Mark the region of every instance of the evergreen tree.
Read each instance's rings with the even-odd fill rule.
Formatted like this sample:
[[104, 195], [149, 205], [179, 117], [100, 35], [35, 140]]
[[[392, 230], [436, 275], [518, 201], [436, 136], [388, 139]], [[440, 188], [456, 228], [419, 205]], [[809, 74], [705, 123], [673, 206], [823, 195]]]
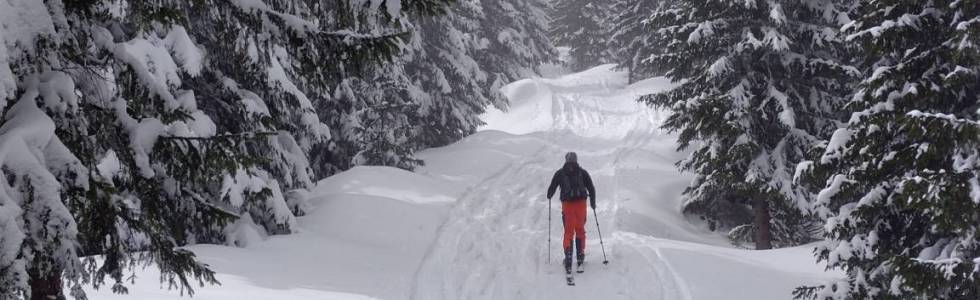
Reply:
[[552, 10], [552, 18], [550, 23], [549, 34], [554, 45], [569, 47], [570, 67], [576, 71], [583, 70], [604, 63], [610, 62], [612, 56], [608, 47], [608, 38], [612, 29], [606, 24], [610, 14], [611, 5], [605, 1], [573, 0], [555, 0]]
[[668, 77], [681, 85], [671, 91], [642, 97], [640, 101], [673, 111], [662, 127], [671, 131], [679, 131], [679, 148], [684, 149], [695, 143], [696, 147], [690, 156], [678, 164], [681, 169], [694, 172], [697, 176], [685, 193], [684, 212], [707, 219], [712, 227], [731, 228], [729, 235], [737, 242], [754, 241], [757, 249], [799, 244], [813, 239], [819, 228], [805, 213], [811, 194], [794, 186], [795, 166], [820, 139], [836, 127], [833, 113], [846, 89], [846, 78], [857, 71], [839, 63], [839, 40], [835, 28], [845, 19], [832, 1], [684, 1], [663, 7], [645, 21], [659, 29], [648, 34], [662, 37], [663, 50], [648, 57], [648, 62], [666, 68]]
[[339, 166], [335, 171], [362, 164], [387, 165], [410, 169], [422, 163], [411, 155], [419, 149], [449, 144], [474, 132], [482, 122], [478, 117], [488, 105], [506, 106], [506, 101], [498, 90], [506, 83], [533, 74], [533, 68], [552, 57], [554, 52], [545, 35], [544, 4], [536, 0], [485, 1], [469, 0], [456, 2], [441, 16], [413, 15], [406, 25], [412, 34], [392, 64], [370, 70], [364, 79], [346, 80], [335, 93], [335, 98], [347, 108], [338, 112], [347, 116], [339, 125], [330, 151], [313, 151], [331, 155], [332, 165]]
[[620, 67], [626, 69], [631, 83], [642, 79], [664, 75], [660, 67], [649, 62], [647, 58], [666, 45], [657, 43], [665, 40], [648, 33], [657, 29], [645, 20], [657, 10], [661, 5], [667, 5], [664, 0], [618, 0], [612, 7], [613, 13], [610, 17], [610, 24], [613, 29], [609, 41], [609, 47], [612, 52], [613, 62], [617, 63]]
[[416, 26], [412, 45], [401, 58], [412, 92], [407, 93], [416, 97], [413, 101], [418, 107], [419, 118], [413, 122], [418, 130], [411, 142], [418, 148], [444, 145], [457, 140], [473, 132], [481, 123], [478, 116], [492, 100], [488, 87], [488, 75], [481, 64], [475, 58], [477, 49], [488, 44], [489, 40], [481, 40], [480, 30], [483, 16], [483, 8], [478, 0], [461, 0], [454, 3], [449, 7], [446, 14], [438, 18], [419, 16], [415, 22]]
[[412, 156], [416, 150], [441, 143], [448, 143], [462, 138], [465, 130], [474, 130], [479, 121], [477, 115], [487, 103], [482, 83], [485, 76], [471, 56], [474, 48], [473, 34], [467, 32], [478, 28], [476, 19], [463, 19], [458, 11], [468, 1], [456, 1], [438, 17], [423, 13], [406, 16], [402, 25], [405, 33], [392, 63], [362, 70], [358, 77], [350, 77], [341, 82], [333, 93], [333, 101], [321, 102], [319, 109], [322, 115], [340, 115], [333, 124], [334, 139], [313, 151], [314, 165], [320, 175], [329, 175], [359, 165], [384, 165], [410, 169], [423, 163]]
[[165, 1], [93, 1], [1, 3], [0, 98], [0, 230], [0, 289], [3, 297], [63, 298], [62, 286], [73, 287], [72, 295], [82, 298], [81, 284], [110, 285], [115, 292], [126, 293], [123, 279], [133, 266], [149, 262], [158, 266], [166, 285], [192, 294], [191, 283], [214, 283], [214, 273], [179, 246], [203, 242], [247, 245], [255, 236], [288, 233], [305, 206], [300, 189], [310, 187], [314, 179], [360, 164], [382, 164], [411, 169], [422, 162], [411, 157], [417, 149], [447, 144], [474, 131], [480, 122], [477, 116], [488, 105], [506, 105], [498, 90], [505, 83], [531, 73], [534, 66], [548, 59], [554, 51], [545, 39], [543, 5], [540, 1], [461, 1], [451, 19], [429, 17], [443, 12], [449, 0], [381, 1]]
[[504, 106], [506, 101], [498, 91], [506, 84], [521, 79], [536, 75], [535, 68], [544, 63], [553, 61], [558, 54], [548, 37], [548, 29], [547, 0], [506, 0], [500, 1], [482, 0], [483, 14], [481, 21], [481, 36], [489, 42], [478, 49], [474, 57], [489, 76], [487, 90], [493, 97], [495, 105]]
[[[396, 53], [405, 33], [398, 23], [403, 12], [436, 13], [445, 0], [385, 1], [381, 7], [358, 1], [171, 1], [93, 1], [0, 3], [0, 128], [0, 269], [0, 296], [6, 298], [61, 299], [63, 286], [72, 287], [72, 296], [84, 298], [80, 284], [103, 285], [110, 276], [113, 292], [127, 292], [122, 280], [130, 268], [148, 262], [157, 265], [167, 286], [193, 294], [192, 283], [215, 283], [213, 272], [180, 245], [203, 242], [246, 244], [251, 236], [289, 232], [303, 201], [285, 197], [290, 189], [311, 186], [313, 177], [307, 157], [315, 145], [329, 142], [334, 115], [321, 122], [313, 103], [330, 101], [330, 90], [348, 78]], [[99, 262], [90, 256], [98, 254], [105, 258]], [[337, 62], [324, 68], [323, 62]]]
[[379, 67], [370, 78], [349, 78], [342, 83], [335, 94], [336, 100], [351, 103], [352, 108], [339, 123], [340, 131], [334, 140], [338, 146], [333, 152], [340, 153], [347, 159], [346, 164], [339, 165], [345, 170], [357, 165], [380, 165], [397, 167], [410, 170], [422, 163], [413, 157], [414, 151], [419, 149], [417, 144], [412, 142], [421, 129], [414, 122], [420, 118], [419, 106], [416, 101], [416, 93], [412, 93], [411, 86], [405, 77], [402, 65], [395, 63]]
[[407, 67], [425, 75], [417, 77], [418, 89], [426, 93], [426, 99], [422, 100], [422, 110], [428, 112], [419, 141], [422, 147], [443, 146], [473, 133], [482, 122], [478, 117], [490, 105], [505, 107], [507, 101], [499, 91], [505, 84], [534, 74], [534, 67], [548, 61], [556, 54], [546, 37], [545, 6], [540, 0], [513, 0], [499, 1], [469, 0], [456, 2], [445, 17], [420, 21], [419, 35], [420, 47], [413, 55]]
[[851, 118], [834, 133], [812, 173], [823, 188], [815, 202], [815, 211], [826, 220], [825, 242], [817, 248], [817, 256], [830, 267], [846, 271], [846, 277], [818, 287], [797, 289], [798, 298], [821, 299], [976, 299], [980, 298], [980, 168], [980, 53], [980, 1], [890, 1], [862, 1], [854, 15], [856, 20], [845, 27], [849, 40], [860, 43], [868, 71], [847, 107]]

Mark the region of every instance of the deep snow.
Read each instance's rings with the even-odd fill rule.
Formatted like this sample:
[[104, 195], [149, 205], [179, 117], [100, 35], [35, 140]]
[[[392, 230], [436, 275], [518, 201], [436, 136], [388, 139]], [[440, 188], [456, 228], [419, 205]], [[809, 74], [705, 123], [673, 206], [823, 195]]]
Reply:
[[[707, 231], [680, 215], [680, 194], [691, 177], [677, 172], [673, 164], [685, 154], [675, 152], [675, 137], [658, 129], [663, 114], [635, 102], [637, 96], [671, 87], [662, 77], [626, 86], [625, 75], [608, 65], [554, 79], [533, 78], [514, 82], [503, 89], [513, 103], [507, 112], [491, 109], [484, 117], [488, 124], [480, 132], [452, 145], [420, 152], [427, 165], [414, 173], [386, 167], [360, 167], [322, 180], [310, 194], [311, 212], [297, 220], [299, 233], [249, 243], [246, 248], [206, 245], [188, 247], [214, 268], [223, 286], [197, 288], [196, 299], [724, 299], [789, 299], [793, 288], [835, 276], [814, 263], [809, 246], [758, 252], [733, 248], [722, 235]], [[548, 250], [549, 204], [544, 194], [551, 176], [561, 165], [565, 151], [578, 151], [582, 166], [590, 171], [598, 189], [598, 216], [610, 265], [602, 266], [602, 252], [591, 213], [587, 226], [587, 271], [575, 277], [579, 286], [566, 287], [560, 260], [560, 213], [557, 201], [551, 206], [551, 254]], [[179, 297], [176, 291], [161, 290], [154, 267], [140, 271], [129, 296], [116, 296], [105, 290], [89, 292], [92, 299], [167, 299]]]

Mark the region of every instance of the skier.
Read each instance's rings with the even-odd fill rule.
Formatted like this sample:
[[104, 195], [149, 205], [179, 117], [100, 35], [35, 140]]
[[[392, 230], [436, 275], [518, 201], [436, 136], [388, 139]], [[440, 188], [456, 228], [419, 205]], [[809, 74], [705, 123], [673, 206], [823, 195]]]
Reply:
[[570, 285], [573, 285], [571, 275], [573, 247], [577, 254], [577, 273], [584, 273], [585, 227], [587, 214], [586, 197], [590, 197], [590, 203], [593, 210], [596, 206], [595, 202], [596, 198], [595, 189], [589, 173], [579, 166], [576, 153], [570, 152], [565, 155], [565, 165], [556, 172], [547, 191], [547, 197], [550, 202], [557, 188], [561, 188], [560, 196], [564, 234], [563, 240], [564, 264]]

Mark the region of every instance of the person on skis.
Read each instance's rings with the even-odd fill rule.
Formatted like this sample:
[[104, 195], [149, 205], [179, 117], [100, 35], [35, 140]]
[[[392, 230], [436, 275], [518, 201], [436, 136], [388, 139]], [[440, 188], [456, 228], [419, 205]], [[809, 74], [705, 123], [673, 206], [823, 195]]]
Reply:
[[596, 207], [596, 195], [593, 183], [588, 172], [579, 166], [575, 152], [570, 152], [565, 155], [565, 165], [555, 173], [547, 192], [547, 197], [550, 202], [556, 190], [560, 186], [560, 197], [564, 234], [563, 238], [564, 264], [567, 273], [571, 272], [573, 248], [573, 243], [577, 259], [578, 273], [584, 271], [583, 265], [585, 254], [585, 226], [587, 214], [586, 197], [589, 197], [592, 210]]

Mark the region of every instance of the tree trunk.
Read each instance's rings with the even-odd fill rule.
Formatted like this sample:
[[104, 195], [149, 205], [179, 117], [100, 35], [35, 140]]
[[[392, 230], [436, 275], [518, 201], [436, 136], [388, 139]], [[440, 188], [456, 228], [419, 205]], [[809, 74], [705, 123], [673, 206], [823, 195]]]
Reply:
[[64, 300], [66, 299], [63, 292], [63, 287], [60, 270], [53, 270], [42, 275], [37, 269], [28, 271], [30, 275], [29, 282], [31, 290], [30, 300]]
[[753, 203], [753, 207], [755, 214], [755, 219], [754, 226], [755, 232], [754, 237], [757, 251], [758, 250], [772, 249], [771, 241], [770, 220], [771, 219], [768, 202], [764, 197], [756, 196], [754, 197]]

